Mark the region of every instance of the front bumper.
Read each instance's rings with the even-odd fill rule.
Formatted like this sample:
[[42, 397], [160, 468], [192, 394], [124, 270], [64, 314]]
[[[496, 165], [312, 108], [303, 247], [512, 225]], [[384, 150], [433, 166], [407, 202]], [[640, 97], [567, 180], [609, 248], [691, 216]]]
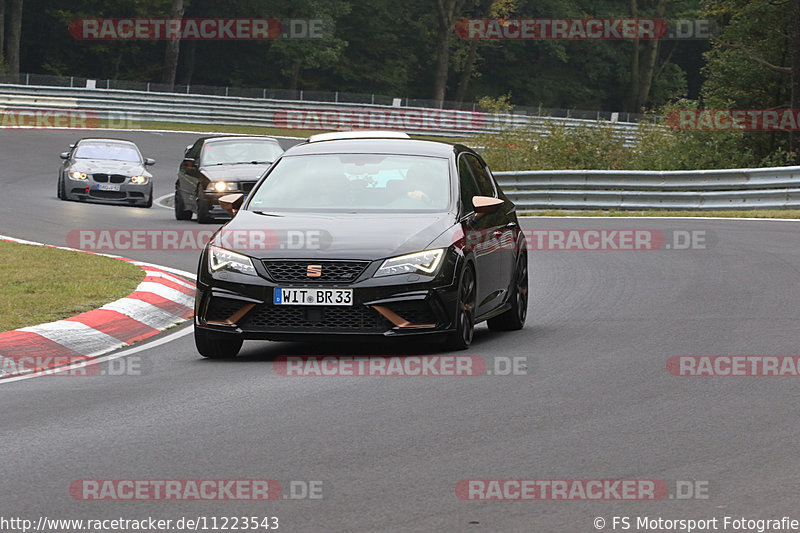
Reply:
[[217, 218], [224, 218], [228, 219], [232, 218], [232, 214], [224, 210], [219, 204], [219, 198], [231, 194], [242, 194], [246, 197], [255, 185], [256, 181], [250, 181], [246, 182], [235, 182], [236, 188], [222, 192], [206, 189], [202, 192], [209, 214]]
[[75, 180], [68, 178], [66, 184], [66, 194], [69, 199], [104, 203], [145, 204], [152, 195], [152, 182], [140, 184], [123, 183], [119, 184], [119, 190], [115, 191], [100, 190], [98, 185], [103, 185], [91, 180]]
[[[353, 283], [294, 283], [276, 282], [270, 279], [261, 265], [256, 266], [260, 276], [236, 276], [235, 280], [218, 279], [207, 271], [204, 252], [200, 265], [195, 305], [195, 325], [199, 328], [225, 333], [246, 339], [293, 340], [325, 337], [344, 340], [354, 337], [407, 337], [445, 333], [453, 330], [458, 292], [456, 271], [459, 261], [454, 253], [445, 261], [437, 275], [432, 277], [413, 274], [407, 274], [377, 278], [370, 277], [382, 261], [373, 262]], [[273, 290], [279, 288], [353, 288], [353, 306], [313, 306], [277, 305], [273, 303]], [[251, 278], [248, 283], [239, 283], [243, 278]]]
[[203, 192], [204, 200], [208, 210], [208, 214], [216, 218], [224, 219], [228, 219], [232, 218], [232, 214], [224, 210], [219, 203], [219, 198], [226, 195], [241, 193], [241, 191], [222, 192], [222, 193], [207, 190]]

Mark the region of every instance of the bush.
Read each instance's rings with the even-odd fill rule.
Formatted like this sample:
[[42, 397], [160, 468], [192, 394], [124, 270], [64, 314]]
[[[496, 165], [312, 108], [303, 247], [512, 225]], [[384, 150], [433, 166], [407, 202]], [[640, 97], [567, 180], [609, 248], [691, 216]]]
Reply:
[[[632, 142], [627, 143], [623, 135], [615, 130], [610, 122], [586, 123], [575, 126], [534, 119], [534, 124], [521, 127], [505, 127], [498, 133], [489, 133], [476, 138], [475, 144], [481, 147], [482, 154], [491, 168], [498, 171], [509, 170], [557, 170], [580, 169], [635, 170], [683, 170], [779, 166], [791, 164], [791, 154], [780, 147], [765, 157], [759, 157], [748, 145], [749, 136], [759, 132], [725, 131], [683, 131], [670, 129], [663, 118], [672, 110], [696, 107], [696, 102], [685, 100], [661, 109], [660, 117], [652, 114], [648, 120], [639, 123]], [[491, 100], [481, 99], [481, 106], [488, 111], [506, 111], [511, 108], [506, 99], [493, 108]]]

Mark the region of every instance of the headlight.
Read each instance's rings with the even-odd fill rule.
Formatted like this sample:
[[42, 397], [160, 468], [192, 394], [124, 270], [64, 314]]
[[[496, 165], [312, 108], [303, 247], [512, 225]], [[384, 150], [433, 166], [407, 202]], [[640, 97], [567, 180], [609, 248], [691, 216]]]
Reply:
[[444, 249], [435, 249], [396, 257], [385, 260], [373, 277], [377, 277], [408, 273], [422, 273], [428, 275], [434, 274], [437, 270], [441, 262], [441, 259], [444, 253]]
[[69, 177], [76, 180], [87, 180], [88, 178], [87, 174], [82, 172], [75, 171], [71, 171], [70, 173], [69, 171]]
[[208, 184], [207, 190], [214, 190], [218, 192], [234, 191], [238, 188], [236, 183], [227, 182], [223, 181], [218, 181], [216, 182], [212, 182]]
[[148, 177], [141, 175], [131, 176], [130, 180], [132, 184], [146, 184], [148, 181]]
[[227, 271], [240, 273], [250, 275], [257, 275], [254, 267], [249, 257], [227, 250], [214, 246], [209, 246], [209, 267], [212, 272]]

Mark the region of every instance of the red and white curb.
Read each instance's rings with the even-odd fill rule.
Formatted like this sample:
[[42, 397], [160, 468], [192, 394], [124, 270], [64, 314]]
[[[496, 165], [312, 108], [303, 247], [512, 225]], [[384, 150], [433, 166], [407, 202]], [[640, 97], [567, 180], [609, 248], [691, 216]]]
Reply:
[[47, 371], [90, 360], [120, 348], [151, 337], [169, 328], [187, 321], [193, 316], [195, 284], [175, 274], [188, 274], [177, 270], [116, 256], [28, 241], [0, 235], [0, 240], [94, 254], [126, 261], [138, 266], [145, 271], [145, 277], [132, 294], [93, 310], [62, 320], [0, 333], [0, 378]]

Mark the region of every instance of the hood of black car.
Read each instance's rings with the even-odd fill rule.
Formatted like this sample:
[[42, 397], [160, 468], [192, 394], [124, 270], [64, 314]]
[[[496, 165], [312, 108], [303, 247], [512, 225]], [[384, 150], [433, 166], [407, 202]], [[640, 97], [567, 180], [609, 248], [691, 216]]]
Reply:
[[250, 211], [241, 211], [217, 233], [215, 244], [260, 259], [347, 259], [376, 260], [425, 250], [431, 242], [454, 224], [454, 216], [450, 213], [440, 213], [322, 214], [261, 214]]

